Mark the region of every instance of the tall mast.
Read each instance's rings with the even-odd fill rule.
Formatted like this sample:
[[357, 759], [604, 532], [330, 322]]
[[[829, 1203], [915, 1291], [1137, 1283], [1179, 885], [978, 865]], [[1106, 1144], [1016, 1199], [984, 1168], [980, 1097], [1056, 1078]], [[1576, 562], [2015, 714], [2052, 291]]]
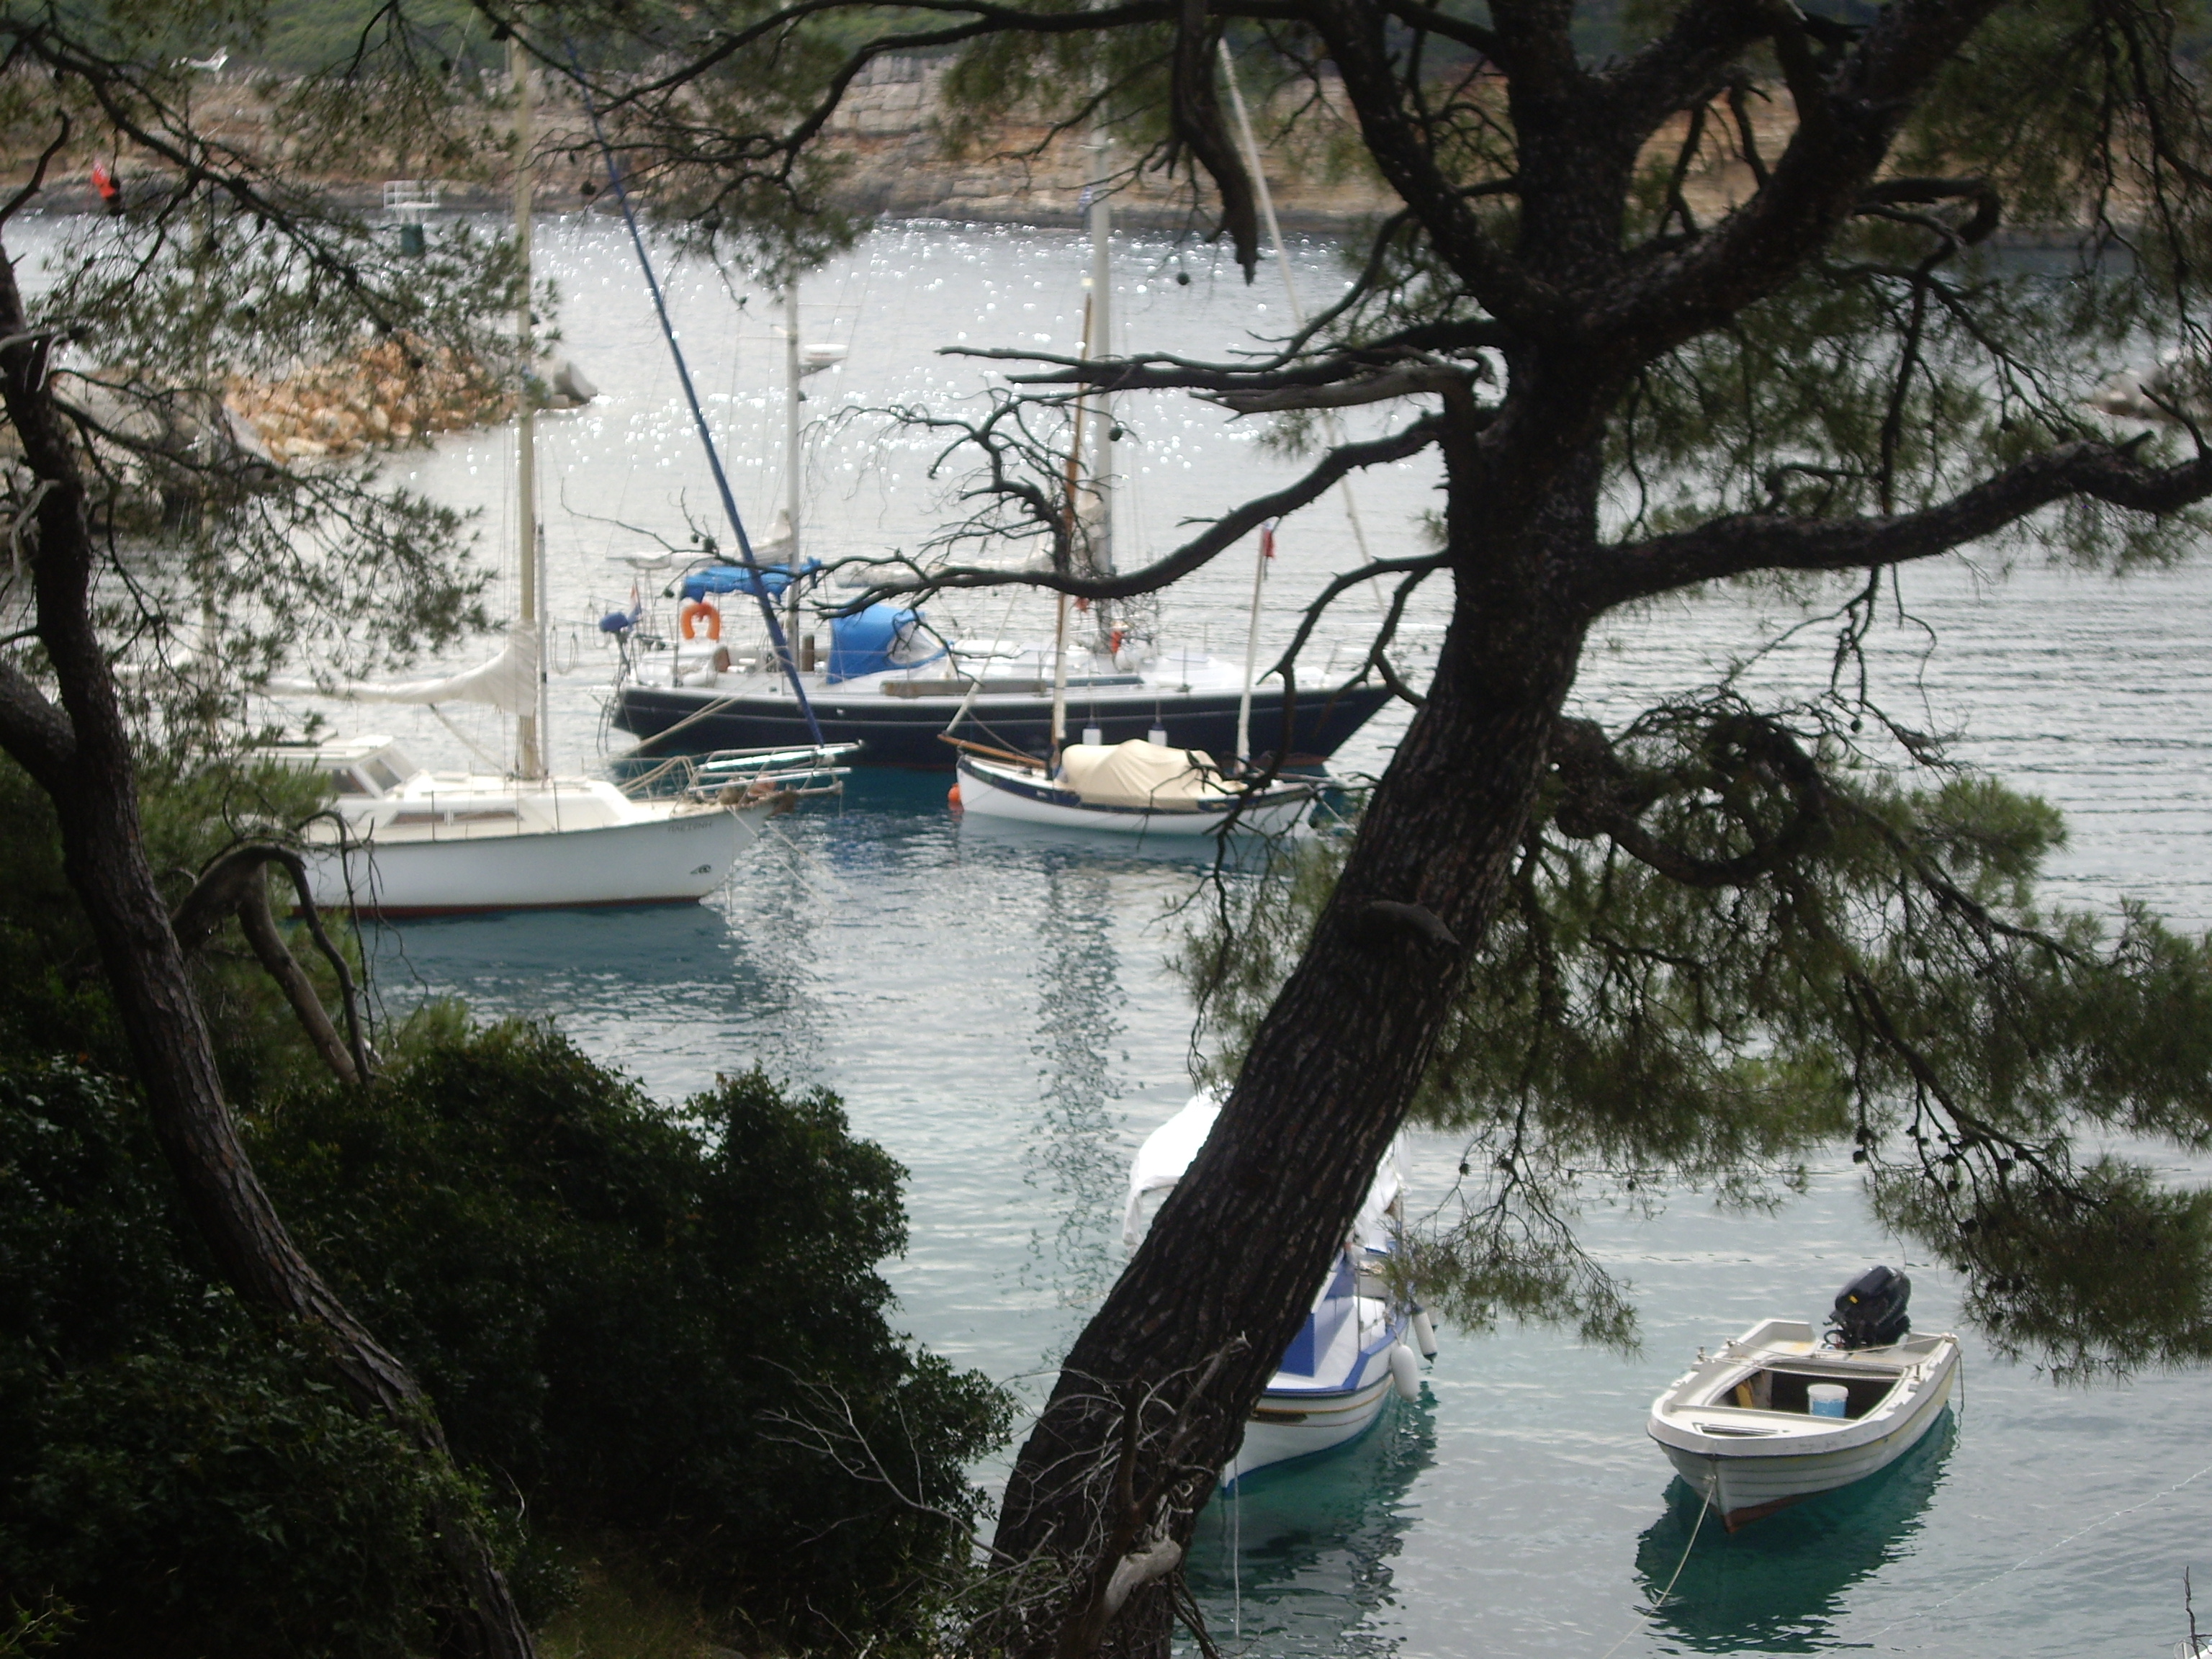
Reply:
[[786, 374], [787, 378], [785, 450], [786, 514], [789, 532], [786, 568], [790, 580], [786, 591], [787, 611], [787, 631], [796, 648], [799, 623], [799, 579], [801, 504], [800, 447], [802, 389], [802, 369], [798, 281], [795, 274], [787, 284], [784, 295]]
[[534, 353], [532, 312], [532, 178], [531, 163], [532, 94], [529, 61], [519, 39], [509, 37], [508, 64], [517, 97], [514, 126], [514, 210], [516, 241], [522, 276], [521, 299], [518, 314], [518, 504], [520, 618], [537, 637], [537, 690], [531, 714], [517, 718], [517, 774], [528, 780], [545, 775], [541, 750], [539, 712], [544, 697], [543, 622], [538, 593], [539, 537], [535, 515], [535, 431], [530, 380]]
[[1272, 545], [1273, 522], [1261, 529], [1254, 576], [1236, 735], [1236, 760], [1249, 763], [1252, 755], [1250, 738], [1250, 709], [1258, 648], [1263, 585]]
[[[1103, 136], [1097, 143], [1097, 178], [1092, 186], [1088, 217], [1091, 256], [1089, 303], [1086, 308], [1084, 355], [1094, 362], [1111, 356], [1111, 209], [1106, 189], [1108, 145]], [[1109, 397], [1103, 392], [1093, 392], [1087, 398], [1091, 424], [1089, 463], [1093, 513], [1089, 560], [1092, 574], [1108, 574], [1115, 569], [1112, 500], [1110, 491], [1112, 423]], [[1101, 627], [1104, 627], [1103, 610], [1101, 606]]]

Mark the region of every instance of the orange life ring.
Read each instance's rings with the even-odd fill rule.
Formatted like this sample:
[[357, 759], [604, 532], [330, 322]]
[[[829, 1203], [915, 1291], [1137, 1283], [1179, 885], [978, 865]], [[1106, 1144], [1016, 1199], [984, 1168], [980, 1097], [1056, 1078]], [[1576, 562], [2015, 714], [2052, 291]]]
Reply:
[[685, 601], [680, 611], [679, 617], [682, 637], [687, 641], [696, 638], [695, 623], [702, 617], [706, 619], [707, 635], [709, 639], [720, 641], [722, 630], [720, 613], [716, 606], [704, 600]]

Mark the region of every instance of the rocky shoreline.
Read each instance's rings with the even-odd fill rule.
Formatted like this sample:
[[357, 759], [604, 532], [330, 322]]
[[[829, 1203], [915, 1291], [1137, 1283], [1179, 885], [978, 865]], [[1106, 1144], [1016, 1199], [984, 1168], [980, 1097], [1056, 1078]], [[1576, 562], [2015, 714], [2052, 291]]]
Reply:
[[234, 377], [225, 386], [225, 404], [250, 424], [272, 456], [283, 461], [349, 456], [374, 445], [404, 443], [420, 436], [497, 423], [513, 415], [515, 399], [512, 380], [484, 364], [462, 360], [450, 351], [418, 349], [409, 343], [386, 340], [335, 361], [273, 381]]

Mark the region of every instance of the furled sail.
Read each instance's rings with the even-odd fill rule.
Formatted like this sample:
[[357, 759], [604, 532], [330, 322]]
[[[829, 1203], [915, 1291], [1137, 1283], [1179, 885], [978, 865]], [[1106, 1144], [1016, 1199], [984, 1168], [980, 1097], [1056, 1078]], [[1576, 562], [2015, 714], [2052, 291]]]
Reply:
[[283, 694], [324, 696], [353, 701], [433, 705], [456, 702], [489, 704], [518, 718], [534, 713], [538, 672], [538, 642], [534, 629], [526, 623], [511, 625], [499, 654], [477, 667], [445, 678], [390, 682], [341, 681], [328, 684], [304, 678], [271, 679], [267, 689]]

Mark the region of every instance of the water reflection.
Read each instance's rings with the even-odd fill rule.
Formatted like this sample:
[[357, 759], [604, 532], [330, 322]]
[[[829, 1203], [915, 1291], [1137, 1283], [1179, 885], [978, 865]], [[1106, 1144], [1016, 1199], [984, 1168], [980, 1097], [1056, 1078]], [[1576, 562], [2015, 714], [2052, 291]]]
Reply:
[[1918, 1446], [1880, 1474], [1793, 1506], [1729, 1535], [1709, 1518], [1689, 1548], [1700, 1499], [1680, 1478], [1670, 1483], [1668, 1510], [1638, 1540], [1636, 1568], [1648, 1595], [1656, 1598], [1681, 1565], [1672, 1594], [1653, 1615], [1654, 1623], [1698, 1650], [1806, 1652], [1826, 1645], [1844, 1593], [1900, 1553], [1923, 1525], [1923, 1511], [1942, 1478], [1943, 1463], [1954, 1437], [1954, 1417], [1948, 1409]]
[[1045, 1213], [1057, 1218], [1051, 1233], [1041, 1225], [1033, 1233], [1032, 1263], [1055, 1274], [1055, 1289], [1064, 1306], [1087, 1305], [1101, 1298], [1121, 1265], [1111, 1224], [1124, 1176], [1119, 1115], [1108, 1104], [1121, 1091], [1111, 1073], [1112, 1059], [1125, 1032], [1121, 1014], [1126, 1001], [1112, 931], [1113, 884], [1103, 872], [1054, 860], [1043, 870], [1044, 911], [1039, 942], [1037, 1035], [1033, 1045], [1042, 1086], [1037, 1134], [1026, 1151], [1025, 1181], [1045, 1193]]
[[[1078, 827], [1037, 824], [967, 812], [959, 820], [963, 842], [1043, 857], [1076, 857], [1090, 861], [1104, 860], [1119, 864], [1185, 865], [1198, 868], [1212, 867], [1217, 852], [1213, 838], [1102, 832]], [[1248, 862], [1257, 837], [1239, 836], [1230, 841], [1231, 862]]]
[[465, 985], [470, 1000], [489, 1010], [544, 1012], [543, 994], [550, 988], [648, 987], [663, 993], [714, 994], [755, 975], [750, 957], [720, 911], [697, 903], [558, 911], [521, 911], [365, 926], [362, 939], [380, 983], [390, 995], [410, 984], [427, 988]]
[[1395, 1652], [1397, 1640], [1376, 1627], [1376, 1615], [1391, 1602], [1392, 1565], [1418, 1512], [1407, 1500], [1413, 1481], [1435, 1461], [1436, 1428], [1432, 1407], [1392, 1400], [1372, 1431], [1348, 1447], [1308, 1462], [1259, 1472], [1227, 1498], [1217, 1498], [1201, 1517], [1188, 1565], [1188, 1579], [1218, 1643], [1244, 1645], [1271, 1655], [1365, 1656]]

